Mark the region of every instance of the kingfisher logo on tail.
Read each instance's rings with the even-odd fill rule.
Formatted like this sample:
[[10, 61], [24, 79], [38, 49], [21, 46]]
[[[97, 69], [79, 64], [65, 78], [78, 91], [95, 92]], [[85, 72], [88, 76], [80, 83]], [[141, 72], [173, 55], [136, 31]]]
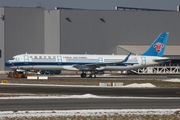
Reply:
[[167, 32], [165, 33], [161, 33], [157, 38], [152, 44], [142, 55], [145, 56], [163, 56], [164, 54], [165, 49], [166, 47], [166, 43], [168, 39], [169, 33]]

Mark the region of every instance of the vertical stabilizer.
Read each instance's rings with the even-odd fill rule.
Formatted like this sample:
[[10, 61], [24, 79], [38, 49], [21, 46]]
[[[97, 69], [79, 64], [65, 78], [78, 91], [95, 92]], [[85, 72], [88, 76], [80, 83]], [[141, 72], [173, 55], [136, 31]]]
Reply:
[[166, 49], [166, 44], [168, 39], [169, 33], [167, 32], [165, 33], [161, 33], [152, 44], [146, 51], [147, 52], [145, 52], [141, 55], [148, 56], [163, 56], [164, 55], [165, 47]]

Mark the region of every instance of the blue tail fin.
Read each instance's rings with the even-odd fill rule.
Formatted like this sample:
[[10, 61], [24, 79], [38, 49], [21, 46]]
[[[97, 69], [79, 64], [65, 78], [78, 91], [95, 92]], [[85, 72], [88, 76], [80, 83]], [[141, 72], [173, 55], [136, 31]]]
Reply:
[[169, 34], [170, 33], [161, 33], [157, 38], [152, 44], [142, 55], [149, 56], [163, 56], [164, 55], [165, 47], [166, 49], [166, 44]]

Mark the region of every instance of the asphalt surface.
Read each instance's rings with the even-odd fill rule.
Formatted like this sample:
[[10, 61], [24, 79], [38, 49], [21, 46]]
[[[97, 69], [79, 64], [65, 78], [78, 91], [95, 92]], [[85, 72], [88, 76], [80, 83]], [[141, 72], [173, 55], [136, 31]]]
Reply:
[[[110, 87], [91, 87], [70, 86], [66, 86], [32, 85], [12, 85], [16, 83], [22, 84], [25, 81], [34, 83], [34, 81], [28, 81], [24, 79], [19, 80], [17, 79], [8, 79], [12, 84], [0, 84], [0, 93], [4, 93], [19, 94], [24, 94], [49, 95], [77, 95], [90, 94], [102, 96], [117, 96], [121, 97], [126, 96], [133, 98], [113, 98], [109, 99], [105, 98], [99, 99], [95, 98], [91, 98], [81, 99], [75, 98], [69, 99], [71, 98], [62, 99], [64, 98], [50, 99], [0, 99], [0, 111], [13, 110], [13, 111], [24, 110], [57, 110], [80, 109], [161, 109], [165, 109], [180, 108], [180, 87], [176, 87], [170, 88], [172, 87], [140, 88], [132, 88]], [[152, 77], [144, 76], [137, 76], [136, 79], [142, 79], [146, 78], [155, 79], [167, 78], [167, 76], [150, 76]], [[95, 81], [95, 79], [90, 79], [82, 79], [86, 82], [92, 82], [91, 80]], [[68, 78], [62, 78], [65, 82], [67, 83]], [[61, 81], [56, 77], [57, 81]], [[141, 98], [143, 97], [150, 97], [148, 98]], [[72, 79], [74, 82], [74, 78], [69, 78]], [[124, 76], [123, 79], [127, 79]], [[98, 78], [103, 80], [104, 78]], [[132, 77], [126, 77], [129, 78], [134, 78]], [[118, 78], [113, 78], [114, 79], [120, 79]], [[46, 82], [49, 83], [50, 80]], [[40, 85], [41, 82], [38, 81]], [[176, 82], [172, 84], [177, 84]], [[174, 77], [176, 78], [180, 76]], [[77, 79], [78, 80], [82, 78]], [[109, 79], [105, 78], [107, 80]]]
[[50, 86], [42, 85], [44, 86], [38, 85], [12, 85], [0, 84], [0, 92], [3, 93], [23, 93], [40, 94], [44, 94], [48, 95], [52, 94], [67, 95], [75, 95], [90, 94], [99, 95], [118, 96], [128, 96], [145, 97], [180, 97], [180, 88], [129, 88], [111, 87], [90, 87], [70, 86]]
[[21, 100], [23, 99], [18, 99], [16, 100], [0, 100], [0, 111], [6, 111], [13, 110], [11, 111], [28, 110], [56, 110], [83, 109], [165, 109], [180, 108], [180, 104], [179, 99], [33, 99], [29, 99]]

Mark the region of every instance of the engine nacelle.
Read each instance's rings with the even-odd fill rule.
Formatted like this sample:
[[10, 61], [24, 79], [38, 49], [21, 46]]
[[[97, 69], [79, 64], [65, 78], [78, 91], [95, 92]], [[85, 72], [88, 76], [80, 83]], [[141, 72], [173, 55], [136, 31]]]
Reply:
[[102, 67], [98, 67], [98, 68], [95, 69], [97, 70], [104, 70], [106, 68]]

